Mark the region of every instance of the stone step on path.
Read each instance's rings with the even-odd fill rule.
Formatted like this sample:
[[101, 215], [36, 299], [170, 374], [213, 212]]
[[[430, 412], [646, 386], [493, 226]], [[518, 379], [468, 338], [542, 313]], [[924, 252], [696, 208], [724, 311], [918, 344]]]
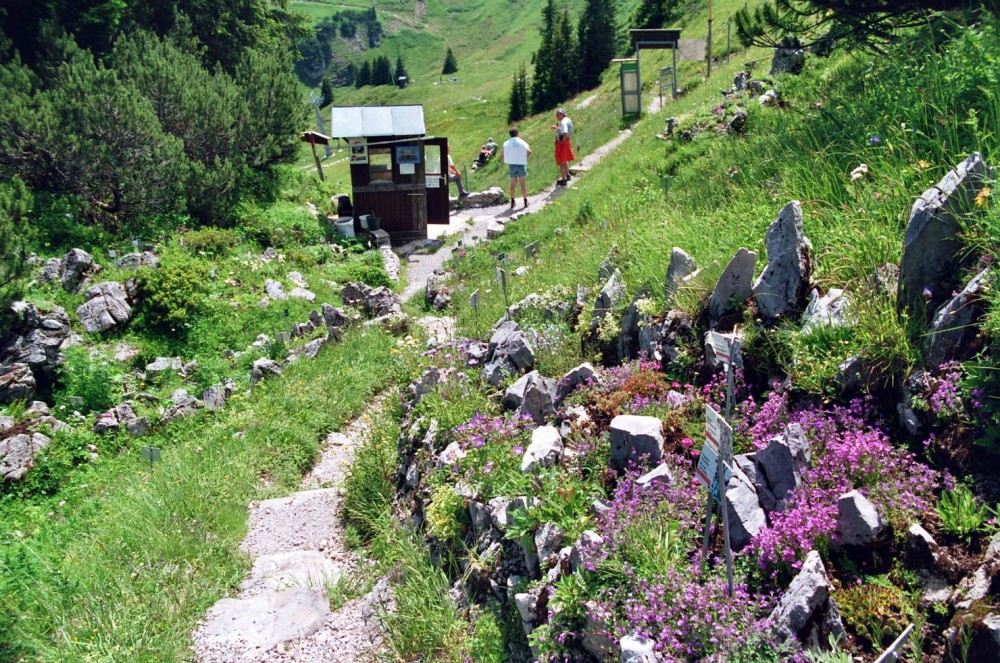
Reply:
[[238, 597], [222, 599], [213, 606], [193, 634], [194, 659], [203, 663], [311, 663], [325, 661], [350, 662], [368, 660], [384, 645], [376, 612], [392, 608], [386, 579], [379, 579], [365, 596], [348, 601], [336, 611], [331, 611], [328, 589], [341, 580], [363, 577], [362, 565], [346, 547], [339, 515], [342, 482], [356, 450], [388, 401], [389, 395], [376, 399], [363, 414], [343, 431], [327, 435], [320, 460], [301, 482], [307, 490], [251, 505], [247, 534], [240, 547], [253, 561], [253, 569], [241, 586]]

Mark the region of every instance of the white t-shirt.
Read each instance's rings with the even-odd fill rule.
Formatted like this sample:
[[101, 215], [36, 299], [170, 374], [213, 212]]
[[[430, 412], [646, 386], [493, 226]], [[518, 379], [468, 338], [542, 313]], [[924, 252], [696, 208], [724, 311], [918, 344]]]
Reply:
[[504, 162], [510, 165], [527, 165], [528, 158], [529, 144], [518, 136], [515, 136], [506, 141], [503, 145], [503, 152]]
[[558, 137], [562, 138], [564, 136], [572, 136], [573, 132], [573, 125], [571, 120], [568, 116], [564, 116], [559, 122]]

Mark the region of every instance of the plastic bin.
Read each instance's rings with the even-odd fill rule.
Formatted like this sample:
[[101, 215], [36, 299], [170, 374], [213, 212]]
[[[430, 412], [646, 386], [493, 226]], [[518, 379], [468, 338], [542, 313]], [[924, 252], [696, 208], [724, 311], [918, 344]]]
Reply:
[[359, 222], [362, 229], [370, 231], [380, 230], [380, 217], [373, 213], [366, 213], [359, 215]]
[[354, 218], [349, 216], [347, 217], [338, 217], [334, 223], [336, 229], [339, 234], [344, 237], [355, 237], [354, 228]]

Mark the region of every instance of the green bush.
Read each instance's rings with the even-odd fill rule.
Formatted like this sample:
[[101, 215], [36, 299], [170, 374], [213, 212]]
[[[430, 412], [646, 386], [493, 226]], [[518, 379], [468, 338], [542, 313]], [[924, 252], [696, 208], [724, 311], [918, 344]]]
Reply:
[[240, 239], [237, 231], [210, 227], [204, 227], [186, 233], [182, 236], [183, 244], [192, 253], [197, 254], [201, 253], [213, 256], [221, 256], [226, 254], [240, 243]]
[[943, 492], [936, 509], [945, 531], [956, 536], [961, 539], [969, 539], [984, 527], [989, 516], [989, 508], [978, 503], [969, 488], [961, 485], [952, 490]]
[[372, 287], [378, 287], [382, 286], [391, 287], [393, 284], [385, 270], [380, 253], [376, 251], [368, 251], [358, 258], [336, 266], [332, 271], [331, 276], [333, 280], [342, 283], [353, 281], [361, 281]]
[[[120, 395], [116, 381], [117, 377], [109, 360], [101, 356], [92, 356], [87, 347], [75, 346], [65, 349], [65, 360], [59, 369], [59, 379], [63, 388], [58, 397], [59, 402], [84, 413], [94, 411], [103, 411], [113, 406]], [[68, 401], [72, 397], [82, 399], [82, 404], [73, 404]]]
[[210, 271], [206, 265], [193, 258], [177, 256], [165, 261], [158, 267], [140, 270], [137, 279], [140, 315], [143, 324], [175, 333], [186, 331], [189, 318], [201, 308], [207, 296], [207, 285]]
[[286, 202], [279, 202], [266, 209], [255, 206], [248, 206], [242, 211], [240, 228], [245, 239], [254, 242], [262, 247], [285, 248], [296, 244], [309, 245], [317, 244], [323, 241], [328, 223], [325, 218], [316, 219], [303, 205]]

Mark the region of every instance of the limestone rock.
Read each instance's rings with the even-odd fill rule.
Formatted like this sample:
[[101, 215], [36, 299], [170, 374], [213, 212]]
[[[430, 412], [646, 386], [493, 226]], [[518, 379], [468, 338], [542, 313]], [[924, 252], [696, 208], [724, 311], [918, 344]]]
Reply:
[[697, 262], [681, 248], [673, 247], [669, 264], [666, 273], [664, 291], [665, 299], [669, 300], [681, 285], [684, 279], [693, 273], [697, 270]]
[[751, 294], [751, 288], [755, 266], [756, 256], [753, 252], [741, 247], [736, 253], [727, 266], [716, 284], [710, 297], [708, 307], [710, 327], [714, 328], [725, 315], [740, 310]]
[[505, 393], [503, 400], [505, 408], [530, 416], [535, 423], [542, 423], [555, 415], [556, 394], [558, 385], [556, 381], [540, 375], [539, 371], [533, 371], [518, 379]]
[[766, 447], [755, 455], [755, 484], [761, 505], [767, 513], [784, 510], [785, 499], [790, 491], [801, 484], [803, 471], [809, 466], [811, 455], [808, 441], [800, 424], [790, 424], [783, 434], [772, 439]]
[[51, 439], [40, 433], [22, 433], [0, 441], [0, 477], [7, 481], [16, 481], [22, 479], [34, 465], [37, 453], [50, 443]]
[[34, 396], [36, 388], [36, 380], [29, 366], [23, 363], [12, 363], [0, 365], [0, 404], [9, 404], [16, 401], [29, 399]]
[[521, 467], [522, 473], [529, 473], [540, 467], [549, 467], [558, 463], [563, 451], [563, 445], [562, 438], [557, 430], [551, 426], [542, 426], [537, 428], [532, 432], [531, 441], [522, 458]]
[[265, 378], [280, 376], [283, 372], [281, 366], [276, 361], [266, 358], [259, 358], [253, 364], [251, 382], [255, 383]]
[[767, 525], [764, 511], [760, 506], [757, 493], [752, 482], [741, 470], [735, 468], [726, 489], [725, 499], [730, 529], [730, 545], [734, 551], [742, 550]]
[[874, 542], [883, 530], [885, 524], [872, 503], [857, 490], [853, 490], [839, 497], [838, 502], [838, 516], [836, 534], [839, 543], [843, 545], [859, 546], [868, 545]]
[[158, 357], [151, 363], [146, 365], [145, 370], [148, 373], [153, 373], [171, 371], [178, 371], [183, 367], [183, 363], [181, 359], [177, 357]]
[[988, 166], [979, 153], [973, 153], [953, 170], [946, 174], [938, 184], [924, 192], [913, 205], [905, 234], [898, 297], [901, 306], [907, 306], [914, 313], [924, 314], [934, 310], [948, 298], [957, 285], [956, 277], [961, 271], [964, 245], [960, 237], [961, 227], [958, 219], [964, 214], [974, 209], [974, 197], [993, 178], [994, 170]]
[[972, 341], [978, 333], [978, 322], [984, 311], [984, 303], [980, 293], [989, 287], [990, 269], [984, 269], [971, 280], [962, 291], [945, 303], [935, 314], [925, 339], [924, 354], [926, 363], [931, 366], [936, 366], [954, 359], [963, 360], [972, 356]]
[[622, 637], [619, 641], [619, 646], [621, 650], [621, 663], [658, 663], [659, 660], [654, 650], [655, 642], [648, 638], [641, 637], [633, 633]]
[[543, 568], [547, 566], [548, 560], [557, 554], [563, 546], [565, 540], [565, 536], [561, 529], [553, 523], [546, 522], [539, 526], [534, 538], [535, 546], [539, 560], [539, 563]]
[[802, 310], [802, 306], [811, 273], [811, 245], [803, 232], [803, 217], [801, 205], [798, 201], [791, 201], [781, 211], [777, 219], [768, 227], [765, 240], [768, 262], [753, 288], [754, 298], [761, 316], [767, 322], [790, 318]]
[[781, 642], [795, 637], [806, 646], [819, 647], [826, 645], [830, 635], [838, 638], [843, 637], [844, 632], [838, 609], [831, 596], [833, 587], [828, 579], [819, 553], [810, 550], [798, 574], [794, 578], [772, 613], [770, 619], [775, 626], [776, 634]]
[[822, 327], [837, 328], [846, 326], [854, 322], [849, 313], [850, 300], [843, 289], [833, 288], [820, 297], [818, 290], [812, 290], [809, 302], [803, 314], [804, 322], [802, 329], [802, 334], [808, 334]]
[[595, 377], [596, 373], [592, 365], [588, 362], [580, 365], [568, 372], [558, 383], [557, 396], [557, 401], [561, 402], [570, 393], [578, 386], [586, 383]]
[[125, 290], [119, 282], [105, 282], [87, 289], [86, 293], [87, 301], [75, 310], [87, 333], [101, 333], [126, 324], [132, 318], [132, 310], [127, 301]]
[[656, 464], [662, 459], [663, 449], [662, 422], [656, 417], [629, 415], [618, 415], [612, 420], [610, 428], [611, 456], [611, 464], [614, 469], [623, 470], [629, 461], [639, 461], [649, 464]]
[[805, 60], [805, 49], [798, 47], [779, 47], [775, 49], [769, 74], [773, 76], [786, 73], [797, 74], [801, 73]]
[[239, 658], [238, 653], [266, 652], [286, 642], [299, 642], [321, 628], [330, 611], [329, 598], [326, 589], [319, 587], [301, 587], [280, 592], [270, 592], [246, 599], [222, 599], [212, 607], [194, 637], [196, 645], [212, 650], [225, 650], [235, 659]]
[[508, 321], [499, 325], [489, 343], [485, 357], [483, 370], [485, 379], [492, 385], [497, 386], [503, 381], [505, 374], [509, 376], [518, 375], [523, 371], [527, 371], [533, 368], [535, 359], [533, 350], [526, 337], [520, 329], [516, 322]]

